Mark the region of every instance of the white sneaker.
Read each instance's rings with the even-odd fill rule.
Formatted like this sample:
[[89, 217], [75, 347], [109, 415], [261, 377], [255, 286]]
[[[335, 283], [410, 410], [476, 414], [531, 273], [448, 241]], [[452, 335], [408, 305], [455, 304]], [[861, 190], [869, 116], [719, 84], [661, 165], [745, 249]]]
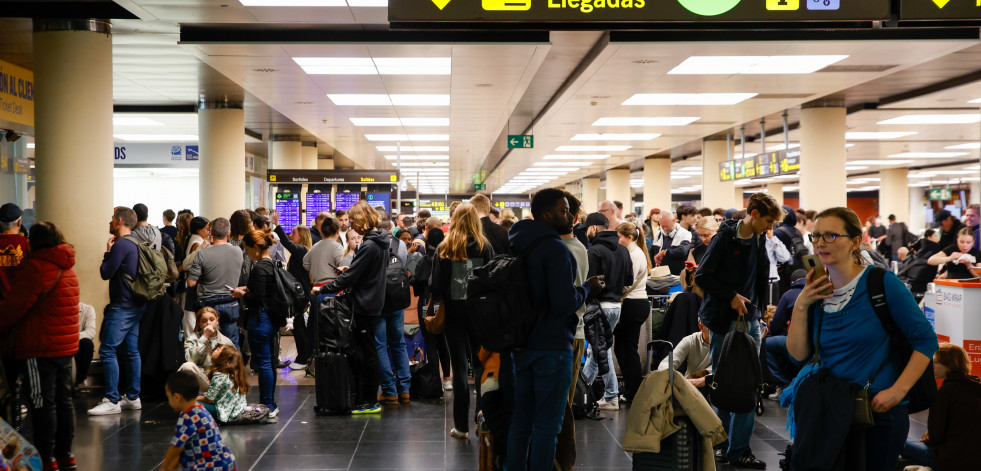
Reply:
[[454, 428], [450, 430], [450, 436], [457, 439], [465, 440], [469, 438], [469, 437], [468, 433], [461, 432]]
[[768, 398], [773, 401], [780, 401], [780, 397], [784, 391], [784, 389], [779, 387], [777, 387], [774, 393], [769, 395]]
[[117, 414], [121, 414], [121, 409], [119, 405], [111, 402], [108, 398], [103, 398], [99, 404], [93, 408], [87, 411], [88, 415], [97, 416]]
[[307, 368], [307, 364], [296, 363], [291, 363], [288, 367], [292, 370], [303, 370]]
[[932, 468], [924, 466], [920, 466], [915, 465], [911, 466], [904, 467], [904, 471], [932, 471]]
[[445, 391], [449, 391], [453, 390], [452, 381], [450, 380], [444, 380], [446, 379], [442, 380], [442, 389]]
[[604, 398], [597, 401], [598, 410], [607, 410], [614, 411], [619, 410], [619, 401], [616, 397], [608, 401]]
[[268, 417], [271, 418], [277, 418], [280, 411], [277, 406], [277, 408], [269, 413]]
[[121, 409], [128, 410], [139, 410], [142, 408], [141, 401], [139, 397], [133, 400], [128, 399], [125, 395], [120, 400], [118, 405]]

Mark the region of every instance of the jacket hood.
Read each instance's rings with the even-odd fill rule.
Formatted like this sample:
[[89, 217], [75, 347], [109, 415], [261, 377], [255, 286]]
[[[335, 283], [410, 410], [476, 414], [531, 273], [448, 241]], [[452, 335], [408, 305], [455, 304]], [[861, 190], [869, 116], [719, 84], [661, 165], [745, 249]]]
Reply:
[[434, 228], [429, 230], [426, 234], [426, 242], [427, 246], [436, 247], [444, 240], [445, 236], [440, 228]]
[[783, 225], [796, 226], [797, 222], [797, 214], [795, 210], [789, 206], [783, 206], [783, 210], [785, 211], [785, 216], [782, 222]]
[[47, 261], [55, 265], [59, 268], [63, 270], [69, 269], [73, 267], [75, 263], [75, 256], [73, 247], [68, 244], [61, 244], [54, 247], [39, 250], [31, 253], [31, 258]]
[[717, 236], [735, 237], [737, 234], [737, 230], [740, 220], [728, 219], [721, 222]]
[[973, 395], [981, 397], [981, 380], [978, 376], [966, 375], [955, 372], [948, 372], [947, 378], [944, 381], [942, 387], [944, 387], [950, 384], [959, 384], [968, 389]]
[[514, 249], [520, 252], [524, 250], [541, 237], [548, 236], [559, 240], [559, 233], [554, 229], [540, 222], [528, 219], [530, 220], [522, 220], [516, 223], [511, 229], [509, 233], [509, 239]]
[[793, 282], [790, 288], [792, 289], [797, 288], [803, 289], [806, 283], [806, 278], [802, 278]]
[[615, 231], [603, 231], [596, 234], [596, 236], [591, 240], [591, 244], [596, 245], [600, 245], [605, 247], [612, 251], [616, 250], [617, 245], [619, 245], [619, 234]]
[[367, 242], [369, 241], [374, 243], [387, 250], [389, 245], [389, 237], [392, 237], [385, 231], [379, 230], [375, 230], [370, 232], [364, 236], [364, 241]]

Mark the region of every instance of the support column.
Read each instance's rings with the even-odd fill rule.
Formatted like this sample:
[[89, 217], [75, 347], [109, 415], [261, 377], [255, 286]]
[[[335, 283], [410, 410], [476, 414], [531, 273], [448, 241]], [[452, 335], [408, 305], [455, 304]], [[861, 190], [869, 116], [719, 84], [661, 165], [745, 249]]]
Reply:
[[889, 214], [894, 214], [899, 222], [908, 222], [906, 219], [910, 213], [910, 194], [909, 187], [908, 170], [904, 168], [898, 168], [894, 169], [883, 169], [880, 173], [879, 206], [879, 213], [885, 221]]
[[[606, 199], [613, 201], [620, 201], [624, 206], [623, 214], [625, 215], [631, 211], [631, 200], [630, 173], [630, 169], [612, 169], [606, 171]], [[599, 209], [597, 204], [596, 209]]]
[[650, 214], [650, 210], [654, 208], [660, 208], [663, 210], [670, 208], [671, 198], [671, 181], [670, 177], [671, 161], [670, 157], [647, 157], [644, 162], [644, 206], [641, 217], [645, 218]]
[[724, 182], [720, 181], [720, 175], [719, 164], [729, 159], [726, 140], [703, 140], [702, 155], [702, 206], [714, 208], [720, 207], [725, 209], [741, 207], [741, 192], [738, 200], [733, 197], [737, 189], [732, 181]]
[[211, 219], [222, 217], [228, 218], [234, 211], [245, 208], [245, 172], [244, 151], [245, 147], [244, 132], [244, 110], [237, 104], [203, 102], [199, 106], [198, 118], [199, 140], [201, 155], [199, 177], [200, 206], [202, 215]]
[[745, 199], [745, 195], [744, 188], [740, 186], [736, 186], [733, 191], [733, 205], [728, 208], [742, 209], [746, 209]]
[[319, 159], [318, 162], [317, 168], [321, 170], [335, 170], [335, 161], [332, 159]]
[[305, 170], [314, 170], [318, 169], [318, 150], [316, 142], [303, 142], [301, 149], [301, 168]]
[[51, 221], [60, 228], [75, 250], [75, 270], [79, 280], [81, 301], [97, 307], [97, 323], [102, 321], [102, 306], [108, 303], [108, 283], [102, 280], [99, 271], [108, 238], [108, 224], [113, 212], [113, 153], [113, 76], [111, 27], [107, 20], [39, 20], [34, 20], [33, 51], [35, 70], [35, 116], [37, 221]]
[[783, 183], [774, 182], [766, 184], [766, 191], [769, 195], [775, 199], [779, 206], [784, 206], [784, 196]]
[[981, 182], [971, 182], [970, 187], [969, 204], [981, 204]]
[[815, 103], [817, 104], [805, 104], [801, 111], [800, 203], [801, 207], [820, 211], [826, 208], [847, 206], [846, 172], [845, 167], [847, 158], [845, 145], [846, 119], [846, 109], [839, 104]]
[[[925, 229], [927, 224], [926, 217], [926, 209], [924, 204], [924, 200], [926, 191], [924, 187], [909, 187], [908, 192], [909, 203], [910, 209], [908, 215], [907, 226], [911, 232], [916, 233]], [[897, 213], [897, 218], [901, 217]]]
[[600, 179], [597, 177], [588, 177], [582, 179], [582, 210], [587, 214], [597, 211], [599, 206], [599, 195]]
[[270, 161], [269, 168], [278, 170], [287, 169], [303, 169], [302, 146], [298, 136], [273, 136], [269, 146], [269, 155]]

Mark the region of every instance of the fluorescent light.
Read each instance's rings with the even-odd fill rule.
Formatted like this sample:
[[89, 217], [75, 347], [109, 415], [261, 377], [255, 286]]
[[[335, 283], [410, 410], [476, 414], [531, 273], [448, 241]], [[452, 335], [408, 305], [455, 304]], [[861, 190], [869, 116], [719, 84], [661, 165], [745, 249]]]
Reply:
[[164, 124], [154, 120], [145, 117], [127, 116], [119, 116], [113, 115], [113, 126], [163, 126]]
[[902, 153], [894, 154], [887, 156], [890, 158], [951, 158], [970, 155], [968, 152], [904, 152]]
[[371, 58], [333, 57], [294, 57], [293, 59], [307, 74], [314, 75], [376, 75], [378, 72]]
[[560, 160], [564, 159], [577, 160], [599, 160], [606, 159], [610, 157], [610, 155], [596, 154], [584, 154], [580, 155], [545, 155], [542, 159], [551, 160]]
[[967, 143], [950, 146], [945, 147], [945, 149], [954, 150], [972, 150], [981, 149], [981, 143], [977, 142], [973, 142], [971, 143]]
[[535, 162], [533, 166], [546, 167], [571, 166], [583, 166], [583, 167], [592, 165], [592, 162], [553, 162]]
[[968, 103], [974, 104], [978, 104], [981, 103], [981, 98], [977, 98], [979, 99], [970, 100]]
[[380, 75], [449, 75], [451, 72], [451, 58], [447, 57], [432, 57], [428, 58], [375, 58], [374, 63]]
[[28, 149], [32, 149], [36, 148], [36, 143], [27, 143], [26, 146]]
[[699, 117], [603, 117], [591, 124], [594, 126], [682, 126], [690, 124], [700, 119]]
[[646, 141], [654, 139], [662, 135], [661, 134], [655, 133], [603, 133], [599, 134], [578, 134], [572, 137], [571, 140], [576, 141]]
[[352, 123], [356, 126], [365, 127], [402, 126], [408, 127], [429, 126], [449, 126], [449, 118], [349, 118]]
[[702, 167], [683, 167], [679, 169], [677, 169], [678, 171], [689, 172], [700, 172], [702, 171]]
[[[451, 58], [370, 58], [348, 57], [294, 57], [293, 59], [307, 74], [318, 75], [449, 75], [451, 71]], [[268, 0], [276, 5], [280, 6], [280, 0]]]
[[243, 6], [253, 6], [276, 7], [284, 6], [289, 7], [344, 7], [348, 6], [345, 0], [239, 0]]
[[846, 162], [851, 165], [887, 166], [896, 165], [908, 165], [914, 162], [911, 160], [856, 160]]
[[328, 94], [327, 96], [335, 105], [342, 106], [387, 106], [392, 105], [389, 95], [383, 94]]
[[674, 75], [695, 75], [708, 74], [721, 75], [744, 74], [806, 74], [815, 72], [849, 57], [848, 55], [787, 55], [783, 56], [692, 56], [667, 73]]
[[449, 134], [382, 134], [366, 134], [364, 137], [370, 141], [449, 141]]
[[868, 166], [846, 165], [845, 169], [847, 170], [845, 171], [851, 171], [864, 170], [869, 168]]
[[966, 170], [930, 170], [925, 174], [936, 175], [973, 175], [977, 173], [976, 171]]
[[446, 162], [403, 162], [400, 164], [393, 162], [392, 161], [392, 165], [396, 167], [448, 167], [450, 163]]
[[671, 180], [678, 180], [691, 178], [691, 175], [676, 175], [672, 174], [670, 177]]
[[976, 113], [968, 114], [959, 113], [961, 114], [934, 114], [912, 115], [907, 115], [878, 122], [879, 125], [912, 125], [935, 124], [969, 124], [981, 122], [981, 114]]
[[655, 94], [635, 94], [621, 104], [625, 106], [701, 106], [724, 105], [734, 105], [754, 97], [759, 93], [657, 93]]
[[194, 134], [114, 134], [115, 138], [126, 141], [166, 142], [175, 142], [180, 141], [185, 142], [198, 141], [198, 136]]
[[846, 132], [846, 140], [876, 140], [895, 139], [909, 136], [917, 134], [917, 132]]
[[566, 146], [560, 146], [556, 148], [556, 152], [569, 152], [592, 151], [606, 151], [613, 152], [629, 150], [632, 146], [626, 145], [608, 145], [586, 146], [564, 145]]
[[907, 186], [912, 187], [926, 187], [931, 185], [931, 183], [929, 182], [922, 182], [918, 183], [911, 183]]
[[[449, 146], [401, 146], [401, 152], [449, 152]], [[376, 149], [383, 152], [399, 152], [399, 146], [376, 146]]]
[[389, 126], [397, 127], [402, 125], [400, 118], [349, 118], [352, 123], [356, 126], [366, 127]]
[[[449, 160], [449, 155], [402, 155], [400, 160]], [[395, 155], [386, 155], [383, 157], [387, 160], [391, 160], [394, 161], [399, 159], [399, 156]]]
[[[583, 169], [579, 167], [555, 167], [553, 168], [541, 168], [542, 171], [567, 172], [565, 173], [581, 171]], [[534, 164], [537, 165], [543, 162], [541, 162]]]

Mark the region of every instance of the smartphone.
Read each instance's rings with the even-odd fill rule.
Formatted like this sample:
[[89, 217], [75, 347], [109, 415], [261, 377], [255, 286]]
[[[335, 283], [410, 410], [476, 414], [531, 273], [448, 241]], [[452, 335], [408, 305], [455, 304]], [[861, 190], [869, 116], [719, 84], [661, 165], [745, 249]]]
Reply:
[[[823, 277], [828, 275], [825, 268], [821, 263], [819, 257], [816, 255], [808, 255], [801, 257], [806, 270], [814, 270], [815, 274], [814, 277]], [[830, 285], [819, 293], [823, 295], [828, 295], [832, 294], [833, 289]]]
[[332, 264], [328, 262], [327, 261], [327, 265], [332, 268], [335, 272], [339, 272], [339, 271], [338, 267], [337, 267]]
[[226, 284], [227, 285], [224, 285], [225, 288], [230, 291], [234, 289], [234, 288]]
[[698, 268], [698, 266], [695, 262], [691, 261], [685, 261], [685, 266], [686, 268], [694, 270]]

